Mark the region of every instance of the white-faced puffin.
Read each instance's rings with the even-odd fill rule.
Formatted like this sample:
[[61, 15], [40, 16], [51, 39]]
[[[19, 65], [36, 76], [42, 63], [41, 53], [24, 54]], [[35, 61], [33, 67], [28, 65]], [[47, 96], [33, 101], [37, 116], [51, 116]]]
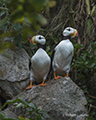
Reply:
[[45, 50], [46, 48], [46, 40], [44, 36], [40, 35], [35, 35], [37, 36], [32, 37], [30, 41], [32, 44], [37, 44], [38, 49], [34, 55], [32, 57], [30, 61], [29, 67], [30, 69], [30, 86], [29, 86], [25, 89], [29, 89], [34, 86], [36, 85], [33, 85], [33, 82], [36, 81], [36, 83], [42, 83], [38, 85], [45, 86], [47, 85], [45, 82], [46, 79], [50, 69], [51, 61], [50, 57], [48, 55]]
[[76, 29], [69, 27], [67, 27], [63, 32], [63, 36], [65, 37], [64, 40], [63, 40], [56, 46], [52, 55], [53, 56], [52, 61], [52, 65], [54, 76], [55, 80], [56, 79], [60, 78], [61, 75], [64, 75], [65, 72], [65, 76], [68, 76], [70, 69], [71, 62], [73, 57], [74, 52], [74, 48], [72, 43], [71, 43], [70, 39], [76, 36], [78, 36], [78, 31]]

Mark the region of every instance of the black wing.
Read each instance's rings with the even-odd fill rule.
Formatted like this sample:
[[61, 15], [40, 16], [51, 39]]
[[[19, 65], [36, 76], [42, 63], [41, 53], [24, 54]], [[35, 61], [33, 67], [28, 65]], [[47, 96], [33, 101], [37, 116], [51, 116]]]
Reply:
[[48, 75], [49, 77], [50, 75], [49, 79], [52, 79], [53, 77], [53, 73], [52, 64], [54, 57], [55, 50], [54, 49], [50, 57], [51, 59], [50, 69]]
[[29, 70], [31, 70], [32, 62], [31, 64], [31, 59], [29, 59]]
[[54, 49], [51, 55], [51, 61], [50, 72], [52, 69], [52, 63], [54, 58], [55, 50], [56, 49]]

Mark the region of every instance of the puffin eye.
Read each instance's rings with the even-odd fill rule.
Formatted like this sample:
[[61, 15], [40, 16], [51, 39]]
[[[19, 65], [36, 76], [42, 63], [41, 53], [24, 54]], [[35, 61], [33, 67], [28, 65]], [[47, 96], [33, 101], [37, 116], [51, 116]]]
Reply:
[[66, 30], [70, 31], [70, 27], [69, 29]]
[[42, 39], [40, 36], [39, 39]]

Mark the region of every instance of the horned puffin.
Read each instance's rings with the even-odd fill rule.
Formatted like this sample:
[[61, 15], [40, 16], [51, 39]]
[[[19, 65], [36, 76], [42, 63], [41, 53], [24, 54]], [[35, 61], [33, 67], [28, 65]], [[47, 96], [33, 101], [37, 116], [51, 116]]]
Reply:
[[33, 85], [33, 82], [36, 81], [36, 83], [42, 83], [38, 85], [45, 86], [47, 85], [45, 82], [46, 79], [50, 69], [51, 61], [50, 57], [48, 55], [45, 50], [46, 48], [46, 40], [44, 36], [40, 35], [35, 35], [37, 36], [32, 37], [30, 41], [31, 43], [35, 45], [36, 45], [36, 43], [38, 48], [36, 52], [32, 57], [29, 64], [30, 72], [30, 86], [29, 86], [26, 88], [27, 90], [36, 85]]
[[75, 37], [78, 36], [78, 31], [75, 29], [71, 27], [66, 27], [68, 28], [65, 28], [63, 32], [63, 36], [65, 37], [64, 40], [63, 40], [56, 46], [52, 55], [53, 56], [52, 61], [52, 65], [54, 77], [54, 79], [56, 79], [60, 78], [61, 75], [64, 75], [65, 72], [65, 76], [68, 77], [68, 74], [70, 70], [70, 66], [73, 56], [74, 52], [74, 48], [72, 42], [71, 43], [70, 39]]

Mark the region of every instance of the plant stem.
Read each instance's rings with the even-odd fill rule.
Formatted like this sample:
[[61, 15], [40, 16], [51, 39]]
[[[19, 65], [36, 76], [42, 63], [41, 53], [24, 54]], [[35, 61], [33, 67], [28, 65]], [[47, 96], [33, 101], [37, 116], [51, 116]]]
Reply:
[[95, 14], [96, 6], [93, 6], [92, 10], [91, 11], [91, 16], [93, 16], [94, 18]]
[[69, 26], [73, 27], [73, 13], [71, 12], [73, 12], [71, 4], [71, 0], [69, 0]]
[[91, 15], [90, 14], [90, 1], [89, 0], [85, 0], [87, 6], [86, 9], [87, 14]]

